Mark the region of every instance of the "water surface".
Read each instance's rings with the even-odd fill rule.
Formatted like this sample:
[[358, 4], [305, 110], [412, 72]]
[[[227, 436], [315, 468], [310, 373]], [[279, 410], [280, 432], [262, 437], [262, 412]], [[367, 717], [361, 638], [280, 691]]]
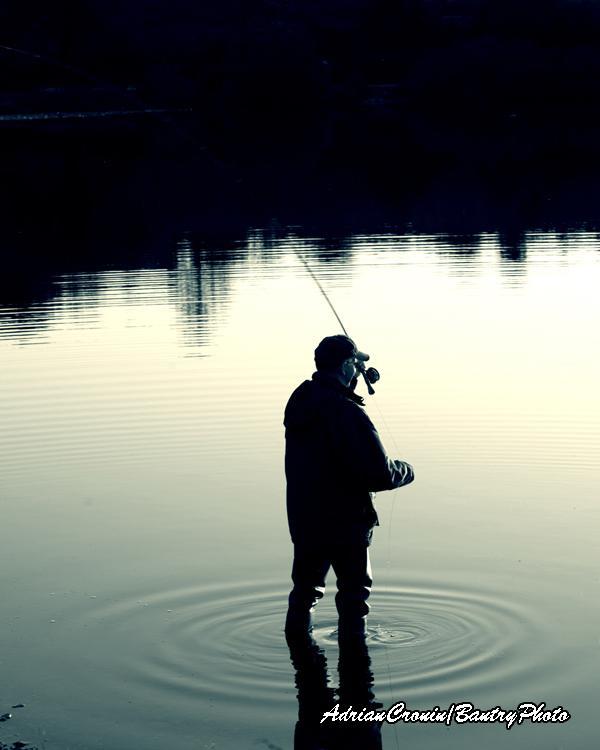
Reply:
[[[390, 453], [414, 463], [417, 479], [412, 486], [377, 496], [381, 521], [372, 550], [375, 579], [368, 642], [375, 697], [386, 706], [401, 700], [420, 709], [463, 701], [509, 709], [526, 700], [567, 707], [573, 718], [562, 725], [484, 726], [384, 725], [383, 746], [421, 748], [590, 748], [595, 734], [594, 678], [600, 665], [598, 631], [598, 460], [600, 456], [598, 323], [600, 318], [600, 239], [592, 231], [530, 231], [515, 244], [494, 233], [467, 236], [394, 233], [315, 238], [298, 228], [256, 229], [234, 242], [218, 244], [187, 234], [146, 268], [108, 267], [51, 275], [43, 293], [0, 301], [1, 473], [2, 510], [0, 583], [3, 603], [0, 714], [10, 709], [14, 717], [0, 726], [0, 743], [21, 739], [44, 748], [292, 748], [298, 708], [295, 674], [282, 632], [291, 558], [284, 508], [282, 411], [291, 390], [312, 372], [312, 352], [321, 337], [338, 332], [337, 323], [297, 254], [302, 253], [328, 292], [350, 333], [383, 375], [367, 407]], [[319, 606], [316, 637], [326, 656], [330, 688], [339, 685], [332, 591]]]

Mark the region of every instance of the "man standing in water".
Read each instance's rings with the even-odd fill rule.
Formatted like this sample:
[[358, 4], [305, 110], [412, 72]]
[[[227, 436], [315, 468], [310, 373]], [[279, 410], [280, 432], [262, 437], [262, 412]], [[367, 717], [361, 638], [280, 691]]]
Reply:
[[414, 480], [413, 469], [407, 462], [388, 458], [375, 428], [363, 408], [363, 399], [354, 393], [358, 373], [370, 357], [359, 350], [348, 336], [337, 335], [324, 338], [315, 351], [316, 371], [310, 381], [305, 381], [292, 393], [285, 410], [286, 443], [285, 466], [287, 482], [287, 509], [290, 532], [294, 544], [293, 581], [285, 627], [287, 637], [307, 635], [312, 630], [312, 611], [324, 593], [326, 574], [332, 565], [337, 577], [336, 605], [339, 612], [339, 636], [364, 636], [372, 581], [368, 548], [371, 541], [373, 527], [379, 524], [371, 493], [403, 486]]

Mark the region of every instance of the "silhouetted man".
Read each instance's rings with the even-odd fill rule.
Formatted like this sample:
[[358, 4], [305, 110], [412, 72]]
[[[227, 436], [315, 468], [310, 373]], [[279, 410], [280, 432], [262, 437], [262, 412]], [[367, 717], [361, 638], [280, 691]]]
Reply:
[[290, 595], [285, 629], [288, 636], [307, 634], [312, 628], [312, 611], [324, 593], [327, 571], [333, 566], [337, 579], [336, 605], [339, 612], [339, 637], [364, 635], [372, 580], [368, 549], [371, 541], [373, 527], [379, 524], [372, 493], [406, 485], [414, 480], [413, 468], [405, 462], [388, 458], [374, 426], [363, 409], [363, 399], [354, 393], [358, 373], [370, 356], [358, 350], [349, 337], [338, 335], [324, 338], [315, 351], [316, 371], [310, 381], [304, 381], [292, 394], [285, 409], [286, 445], [285, 466], [287, 482], [287, 507], [289, 527], [294, 547], [292, 578], [294, 585]]

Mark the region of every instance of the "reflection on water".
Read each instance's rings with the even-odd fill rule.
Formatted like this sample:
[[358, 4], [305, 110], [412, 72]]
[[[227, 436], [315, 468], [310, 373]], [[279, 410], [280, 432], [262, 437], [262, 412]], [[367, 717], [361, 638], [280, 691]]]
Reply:
[[336, 704], [340, 712], [345, 710], [366, 711], [379, 709], [383, 704], [377, 703], [373, 690], [373, 676], [367, 642], [363, 640], [340, 641], [338, 666], [339, 684], [337, 691], [328, 686], [327, 659], [324, 651], [312, 637], [288, 639], [291, 660], [295, 670], [298, 704], [298, 716], [294, 736], [294, 750], [311, 750], [317, 747], [327, 750], [338, 748], [362, 748], [366, 750], [377, 750], [382, 747], [381, 734], [381, 722], [367, 722], [360, 724], [335, 723], [330, 720], [323, 721], [324, 714], [332, 711]]
[[[173, 268], [110, 270], [56, 275], [50, 270], [27, 268], [16, 277], [6, 276], [2, 285], [1, 336], [15, 343], [36, 343], [30, 338], [48, 327], [80, 323], [85, 327], [91, 322], [99, 306], [178, 305], [183, 320], [178, 327], [188, 334], [190, 347], [202, 346], [207, 341], [201, 332], [211, 326], [210, 317], [218, 313], [219, 307], [228, 304], [235, 293], [231, 288], [236, 279], [247, 281], [246, 275], [256, 273], [262, 278], [281, 269], [281, 260], [297, 264], [296, 250], [306, 254], [324, 279], [331, 275], [338, 278], [343, 267], [355, 266], [357, 258], [364, 258], [367, 264], [393, 264], [402, 260], [402, 256], [417, 249], [427, 262], [432, 254], [447, 273], [477, 273], [490, 266], [497, 254], [497, 266], [511, 284], [517, 285], [527, 270], [527, 254], [534, 252], [533, 266], [548, 260], [539, 256], [540, 250], [550, 250], [550, 260], [558, 263], [563, 254], [598, 250], [598, 238], [594, 232], [574, 232], [565, 235], [517, 230], [497, 234], [465, 235], [413, 235], [409, 234], [357, 235], [350, 237], [304, 237], [292, 230], [276, 228], [267, 230], [253, 230], [246, 236], [208, 244], [206, 237], [184, 236], [176, 243]], [[193, 334], [194, 330], [201, 336], [197, 341]]]
[[[387, 707], [400, 700], [421, 707], [471, 700], [475, 705], [512, 707], [528, 699], [566, 707], [576, 718], [563, 725], [495, 731], [496, 727], [375, 726], [368, 746], [431, 748], [587, 748], [596, 732], [593, 692], [598, 664], [597, 552], [599, 428], [597, 323], [599, 318], [600, 240], [588, 231], [462, 234], [372, 233], [322, 237], [296, 228], [272, 225], [225, 239], [189, 233], [143, 264], [28, 269], [0, 285], [1, 392], [0, 485], [3, 501], [0, 582], [6, 615], [2, 635], [0, 713], [21, 702], [24, 709], [0, 727], [0, 743], [23, 739], [47, 749], [92, 746], [165, 748], [176, 738], [181, 748], [291, 747], [308, 736], [318, 708], [354, 684]], [[367, 408], [390, 452], [414, 463], [419, 480], [401, 494], [381, 493], [377, 499], [382, 525], [373, 544], [374, 586], [366, 649], [340, 655], [335, 629], [337, 617], [329, 590], [316, 615], [315, 645], [290, 655], [283, 634], [291, 555], [284, 508], [282, 409], [293, 387], [311, 374], [313, 347], [338, 325], [297, 255], [306, 256], [357, 343], [369, 352], [383, 376]]]

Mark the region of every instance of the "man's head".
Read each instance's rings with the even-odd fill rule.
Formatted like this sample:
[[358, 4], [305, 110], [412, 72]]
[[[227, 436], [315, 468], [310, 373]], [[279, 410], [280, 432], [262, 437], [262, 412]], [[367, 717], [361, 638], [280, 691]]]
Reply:
[[319, 344], [315, 351], [315, 363], [318, 371], [336, 377], [344, 386], [349, 386], [352, 380], [356, 377], [357, 365], [369, 360], [369, 355], [358, 350], [353, 340], [344, 335], [335, 335], [324, 338]]

